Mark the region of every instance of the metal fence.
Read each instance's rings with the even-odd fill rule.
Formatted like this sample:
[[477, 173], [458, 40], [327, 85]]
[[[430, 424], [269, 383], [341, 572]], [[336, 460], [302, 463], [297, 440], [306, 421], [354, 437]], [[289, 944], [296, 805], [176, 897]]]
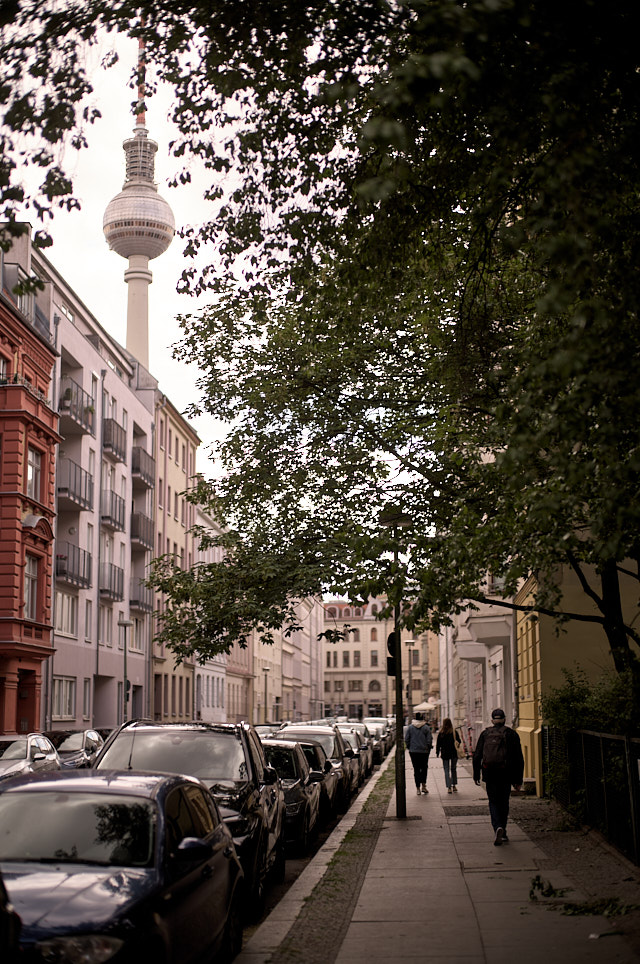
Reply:
[[596, 828], [619, 850], [635, 863], [640, 864], [640, 739], [583, 730], [566, 733], [555, 728], [543, 727], [542, 737], [545, 780], [545, 795], [551, 795], [566, 808], [574, 809], [582, 821]]

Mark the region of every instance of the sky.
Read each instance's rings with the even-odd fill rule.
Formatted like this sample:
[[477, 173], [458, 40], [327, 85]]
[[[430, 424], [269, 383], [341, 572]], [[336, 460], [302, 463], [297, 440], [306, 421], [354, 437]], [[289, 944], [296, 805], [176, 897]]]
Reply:
[[[48, 227], [54, 243], [44, 253], [110, 335], [124, 346], [126, 339], [127, 286], [123, 278], [128, 261], [109, 249], [102, 231], [103, 215], [108, 202], [122, 189], [125, 175], [125, 157], [121, 143], [132, 134], [135, 122], [130, 107], [135, 95], [127, 84], [137, 59], [137, 42], [123, 38], [118, 40], [119, 64], [106, 70], [100, 67], [100, 60], [113, 43], [108, 37], [92, 54], [94, 92], [91, 99], [104, 115], [88, 131], [89, 147], [79, 152], [68, 150], [64, 157], [65, 167], [73, 177], [75, 194], [81, 204], [81, 211], [58, 212]], [[154, 278], [149, 290], [149, 368], [177, 409], [182, 411], [199, 397], [195, 384], [198, 370], [172, 358], [171, 347], [181, 336], [175, 317], [178, 313], [189, 313], [206, 302], [206, 297], [198, 300], [176, 293], [176, 286], [184, 265], [181, 240], [176, 237], [166, 252], [149, 263]], [[178, 161], [169, 157], [169, 143], [175, 133], [167, 118], [172, 92], [165, 87], [147, 101], [146, 124], [150, 138], [159, 143], [155, 159], [155, 175], [159, 192], [171, 206], [177, 226], [202, 222], [213, 212], [202, 199], [202, 191], [211, 178], [196, 168], [192, 171], [193, 184], [169, 189], [167, 182], [177, 169]], [[207, 453], [208, 445], [223, 433], [223, 427], [210, 416], [190, 420], [202, 440], [196, 468], [207, 476], [214, 473]]]

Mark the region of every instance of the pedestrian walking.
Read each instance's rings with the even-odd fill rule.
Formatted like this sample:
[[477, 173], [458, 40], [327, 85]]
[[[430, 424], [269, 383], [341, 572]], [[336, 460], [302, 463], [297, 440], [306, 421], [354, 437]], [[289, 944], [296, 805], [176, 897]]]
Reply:
[[432, 748], [433, 740], [431, 728], [424, 718], [424, 713], [417, 712], [415, 717], [407, 728], [405, 735], [405, 745], [409, 752], [414, 774], [417, 795], [425, 794], [429, 792], [426, 785], [428, 770], [429, 755]]
[[458, 731], [454, 729], [452, 722], [449, 718], [445, 718], [436, 739], [436, 756], [442, 759], [447, 793], [457, 792], [457, 771], [458, 749], [461, 745], [461, 738]]
[[481, 776], [485, 783], [492, 826], [495, 834], [494, 845], [499, 846], [504, 842], [508, 842], [507, 829], [509, 811], [511, 788], [520, 789], [523, 780], [524, 762], [519, 735], [512, 728], [505, 726], [505, 712], [501, 709], [494, 709], [492, 713], [492, 726], [483, 730], [477, 742], [473, 757], [473, 773], [475, 784], [481, 786]]

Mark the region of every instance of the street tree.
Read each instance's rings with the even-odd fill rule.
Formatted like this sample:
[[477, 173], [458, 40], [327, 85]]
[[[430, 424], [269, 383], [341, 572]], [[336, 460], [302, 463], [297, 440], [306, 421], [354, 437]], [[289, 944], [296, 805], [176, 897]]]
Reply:
[[[412, 601], [405, 620], [437, 627], [460, 607], [480, 600], [488, 573], [504, 579], [505, 603], [529, 574], [539, 575], [534, 610], [600, 623], [619, 671], [631, 669], [640, 694], [637, 626], [623, 616], [621, 580], [638, 582], [638, 305], [638, 155], [635, 147], [640, 81], [631, 7], [627, 2], [512, 0], [278, 3], [86, 3], [66, 4], [66, 9], [20, 4], [24, 42], [3, 48], [15, 73], [3, 89], [13, 131], [43, 130], [47, 112], [19, 86], [34, 63], [48, 77], [47, 96], [62, 98], [63, 83], [86, 98], [78, 41], [92, 42], [99, 29], [120, 29], [145, 38], [160, 78], [175, 84], [176, 159], [187, 158], [175, 181], [188, 177], [188, 158], [198, 156], [212, 172], [208, 198], [220, 202], [216, 219], [184, 232], [186, 257], [209, 244], [212, 264], [199, 274], [186, 263], [183, 289], [210, 292], [211, 305], [196, 317], [185, 315], [179, 356], [200, 366], [202, 399], [193, 406], [229, 421], [229, 433], [217, 450], [221, 472], [192, 493], [224, 527], [225, 561], [179, 573], [169, 559], [158, 560], [151, 582], [169, 597], [161, 637], [181, 653], [218, 651], [256, 626], [295, 625], [290, 598], [331, 589], [359, 599], [384, 590]], [[594, 607], [590, 616], [564, 609], [558, 572], [571, 568]], [[11, 166], [19, 140], [6, 137], [3, 153], [8, 215], [20, 165]], [[67, 127], [77, 138], [90, 119], [71, 103], [49, 136]], [[397, 507], [412, 517], [411, 529], [383, 529], [379, 517]], [[65, 73], [53, 71], [51, 35], [64, 38]], [[72, 186], [59, 176], [59, 201], [72, 204]]]

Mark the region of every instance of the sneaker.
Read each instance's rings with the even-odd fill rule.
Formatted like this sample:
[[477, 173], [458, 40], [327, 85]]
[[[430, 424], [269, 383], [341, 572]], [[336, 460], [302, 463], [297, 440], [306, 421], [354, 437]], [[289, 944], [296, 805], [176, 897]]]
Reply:
[[504, 831], [502, 827], [498, 827], [495, 835], [494, 846], [501, 846], [503, 841], [504, 835]]
[[426, 794], [428, 792], [427, 789], [426, 784], [423, 783], [421, 787], [422, 793]]
[[503, 831], [502, 841], [503, 843], [507, 843], [509, 842], [509, 838], [506, 832], [507, 831]]
[[452, 788], [453, 792], [457, 792], [458, 790], [457, 785], [453, 785]]
[[452, 793], [452, 789], [450, 786], [448, 789], [447, 787], [447, 791], [450, 795]]
[[418, 786], [417, 791], [417, 795], [420, 796], [421, 794], [421, 790]]

